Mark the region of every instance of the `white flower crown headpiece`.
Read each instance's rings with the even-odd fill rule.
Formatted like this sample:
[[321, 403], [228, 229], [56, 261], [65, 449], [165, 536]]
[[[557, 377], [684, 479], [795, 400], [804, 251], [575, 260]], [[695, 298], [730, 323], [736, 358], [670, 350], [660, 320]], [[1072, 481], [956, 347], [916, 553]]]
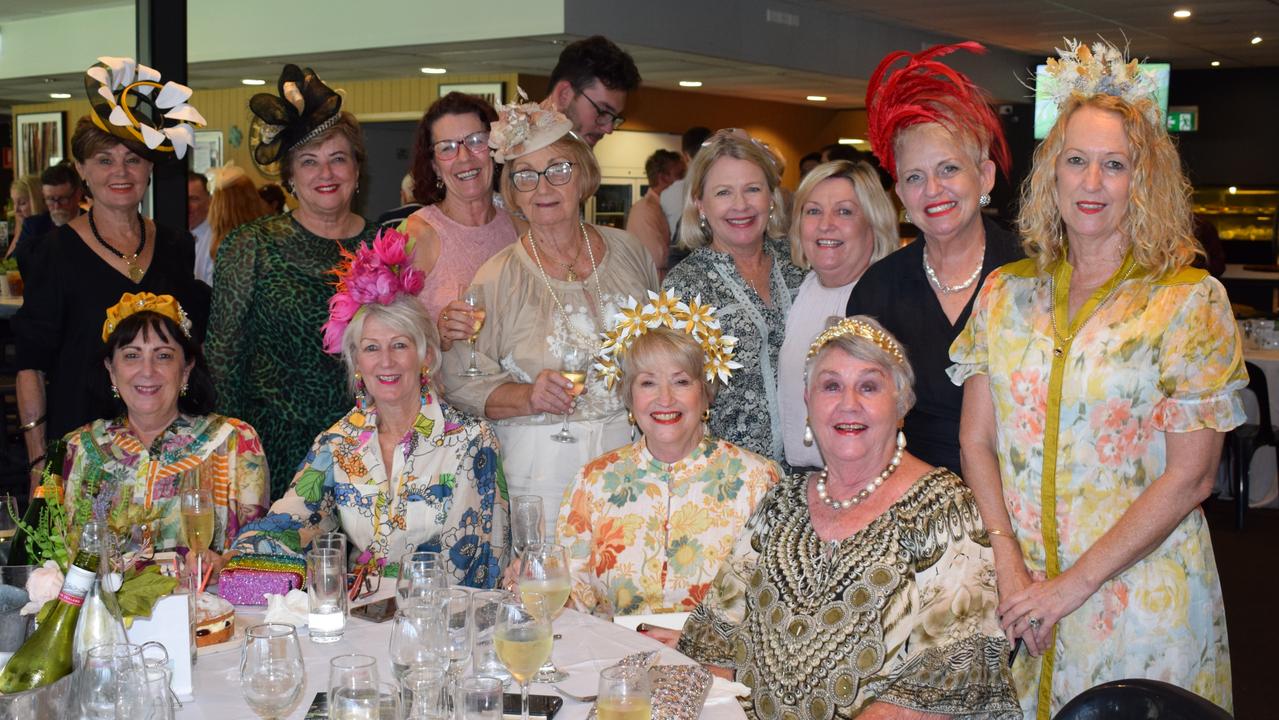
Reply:
[[737, 338], [723, 334], [713, 306], [702, 304], [699, 295], [687, 303], [663, 290], [660, 295], [649, 290], [649, 302], [641, 306], [634, 297], [628, 297], [614, 320], [614, 326], [603, 334], [603, 341], [595, 368], [610, 390], [621, 377], [619, 359], [639, 337], [656, 328], [664, 327], [689, 334], [701, 347], [705, 356], [705, 379], [709, 381], [717, 379], [723, 384], [727, 383], [733, 371], [744, 367], [732, 359]]
[[1059, 108], [1071, 97], [1076, 94], [1086, 98], [1098, 95], [1109, 95], [1119, 97], [1139, 108], [1144, 104], [1144, 114], [1154, 125], [1161, 122], [1159, 106], [1155, 101], [1157, 89], [1155, 79], [1141, 70], [1136, 59], [1127, 59], [1124, 52], [1105, 40], [1094, 43], [1091, 47], [1075, 39], [1064, 38], [1066, 49], [1055, 48], [1059, 58], [1047, 58], [1047, 74], [1055, 80], [1045, 89], [1041, 89]]

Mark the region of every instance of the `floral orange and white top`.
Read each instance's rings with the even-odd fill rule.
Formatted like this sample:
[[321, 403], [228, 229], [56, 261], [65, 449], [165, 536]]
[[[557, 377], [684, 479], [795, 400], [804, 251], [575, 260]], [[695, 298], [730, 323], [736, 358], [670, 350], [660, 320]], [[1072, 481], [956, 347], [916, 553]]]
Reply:
[[[1005, 502], [1029, 569], [1054, 575], [1075, 563], [1165, 470], [1167, 433], [1209, 428], [1224, 432], [1244, 422], [1244, 410], [1237, 391], [1247, 384], [1241, 345], [1225, 289], [1203, 271], [1186, 269], [1155, 280], [1137, 270], [1079, 327], [1132, 262], [1132, 258], [1076, 312], [1067, 331], [1066, 309], [1072, 268], [1064, 261], [1051, 268], [1057, 300], [1050, 304], [1050, 277], [1028, 260], [1009, 264], [992, 274], [979, 294], [969, 323], [952, 346], [950, 375], [957, 385], [976, 374], [988, 374], [998, 431], [998, 450]], [[1229, 657], [1222, 599], [1208, 529], [1202, 512], [1196, 509], [1154, 550], [1101, 588], [1059, 624], [1051, 661], [1021, 656], [1013, 668], [1026, 716], [1046, 718], [1083, 690], [1109, 680], [1141, 677], [1161, 680], [1184, 687], [1230, 710], [1231, 702]], [[1049, 307], [1055, 307], [1061, 334], [1078, 333], [1056, 353]], [[1041, 687], [1041, 668], [1051, 668]]]
[[691, 611], [701, 600], [757, 503], [782, 475], [774, 462], [720, 439], [706, 439], [684, 460], [668, 465], [650, 455], [643, 439], [605, 454], [588, 463], [565, 493], [558, 521], [559, 542], [567, 548], [573, 581], [571, 601], [574, 609], [603, 616]]

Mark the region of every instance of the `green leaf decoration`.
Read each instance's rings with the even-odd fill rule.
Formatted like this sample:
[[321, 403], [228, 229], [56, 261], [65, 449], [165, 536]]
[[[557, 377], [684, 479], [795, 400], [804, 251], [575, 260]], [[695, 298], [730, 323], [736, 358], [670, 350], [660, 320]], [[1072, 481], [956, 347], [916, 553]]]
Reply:
[[122, 614], [128, 617], [149, 617], [159, 599], [172, 594], [178, 583], [177, 579], [161, 574], [159, 566], [151, 565], [140, 571], [127, 573], [123, 583], [116, 594]]
[[414, 429], [425, 437], [429, 437], [433, 431], [434, 425], [434, 420], [427, 418], [419, 413], [413, 425]]
[[307, 503], [318, 503], [322, 497], [325, 474], [313, 468], [308, 468], [297, 478], [296, 491]]

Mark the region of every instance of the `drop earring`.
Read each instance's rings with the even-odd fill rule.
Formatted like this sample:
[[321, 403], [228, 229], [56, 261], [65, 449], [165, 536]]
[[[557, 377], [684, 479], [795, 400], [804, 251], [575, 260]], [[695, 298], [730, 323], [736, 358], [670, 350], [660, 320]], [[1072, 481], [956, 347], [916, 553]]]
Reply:
[[631, 442], [634, 442], [636, 438], [636, 426], [635, 419], [632, 412], [628, 411], [627, 416], [628, 422], [630, 425], [630, 438]]
[[111, 384], [111, 394], [113, 398], [118, 400], [121, 397], [119, 393], [118, 388], [115, 384]]
[[810, 423], [806, 420], [804, 432], [802, 440], [804, 445], [807, 447], [811, 447], [814, 443], [815, 440]]
[[367, 406], [366, 401], [366, 388], [361, 374], [357, 372], [355, 375], [355, 397], [357, 409], [365, 410]]
[[184, 381], [180, 388], [180, 392], [179, 393], [180, 397], [186, 397], [188, 393], [188, 383]]

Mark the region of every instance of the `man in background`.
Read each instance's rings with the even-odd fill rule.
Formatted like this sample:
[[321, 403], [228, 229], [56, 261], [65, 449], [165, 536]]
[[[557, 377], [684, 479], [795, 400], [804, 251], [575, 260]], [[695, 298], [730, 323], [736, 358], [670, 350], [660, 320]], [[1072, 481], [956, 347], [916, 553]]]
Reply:
[[187, 194], [188, 228], [195, 240], [194, 278], [211, 286], [213, 275], [213, 261], [211, 255], [211, 230], [208, 220], [208, 214], [211, 198], [208, 188], [207, 177], [203, 174], [188, 170], [187, 177]]
[[[674, 182], [661, 193], [660, 204], [671, 231], [672, 240], [676, 242], [680, 217], [683, 210], [686, 192], [686, 181], [681, 174], [681, 178]], [[712, 134], [708, 127], [696, 126], [685, 131], [681, 138], [681, 154], [686, 167], [691, 167], [691, 163], [703, 144]]]
[[646, 160], [645, 171], [649, 187], [643, 198], [632, 207], [627, 217], [625, 230], [638, 238], [653, 257], [660, 279], [664, 277], [668, 268], [671, 234], [670, 228], [660, 203], [661, 193], [674, 182], [683, 178], [686, 169], [681, 154], [665, 149], [658, 149]]
[[597, 35], [572, 43], [564, 48], [550, 78], [547, 95], [542, 104], [564, 113], [573, 124], [573, 131], [593, 148], [605, 135], [610, 134], [624, 122], [623, 113], [628, 94], [638, 88], [642, 78], [631, 56], [605, 37]]
[[80, 214], [83, 198], [82, 181], [70, 161], [64, 161], [45, 170], [41, 175], [42, 195], [47, 207], [47, 212], [29, 217], [23, 223], [18, 244], [14, 253], [21, 271], [26, 255], [44, 235], [69, 222]]

